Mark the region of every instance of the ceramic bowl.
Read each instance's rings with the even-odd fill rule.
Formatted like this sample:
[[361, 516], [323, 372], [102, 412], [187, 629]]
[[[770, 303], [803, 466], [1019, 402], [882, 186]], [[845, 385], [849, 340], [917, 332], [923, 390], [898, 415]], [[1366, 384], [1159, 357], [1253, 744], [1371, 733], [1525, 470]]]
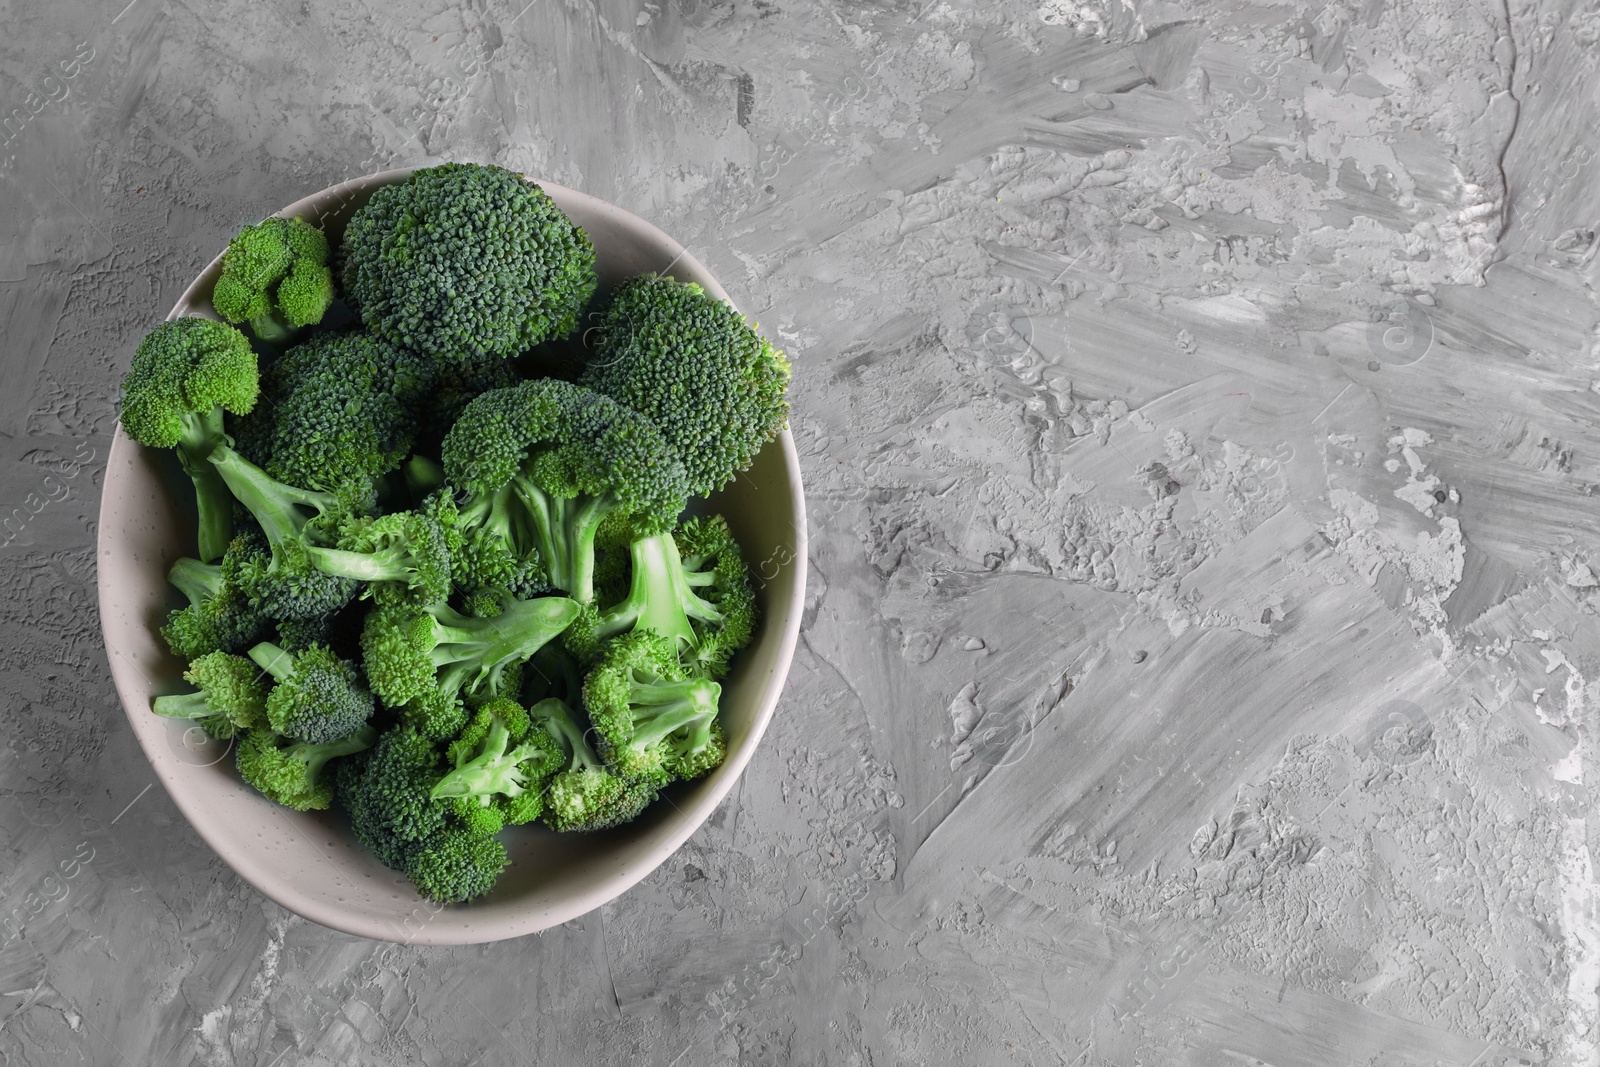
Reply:
[[[118, 429], [110, 451], [101, 503], [97, 549], [99, 612], [114, 682], [133, 731], [161, 782], [197, 832], [233, 870], [271, 900], [316, 923], [351, 934], [390, 941], [433, 944], [479, 943], [530, 934], [565, 922], [617, 897], [667, 859], [722, 802], [751, 758], [774, 712], [793, 654], [801, 618], [806, 566], [805, 512], [796, 450], [788, 431], [767, 447], [748, 471], [709, 502], [728, 520], [753, 570], [761, 612], [760, 629], [723, 684], [722, 715], [729, 748], [725, 764], [700, 781], [676, 784], [640, 818], [624, 827], [592, 834], [557, 834], [540, 827], [515, 827], [503, 833], [513, 862], [490, 895], [466, 904], [439, 906], [419, 896], [404, 876], [388, 869], [358, 843], [339, 811], [296, 813], [264, 798], [238, 779], [230, 746], [150, 712], [152, 696], [185, 690], [181, 662], [167, 650], [156, 629], [180, 599], [164, 580], [172, 561], [195, 552], [192, 493], [172, 454], [139, 446]], [[577, 191], [540, 182], [553, 199], [593, 239], [602, 289], [645, 270], [667, 273], [727, 300], [727, 294], [692, 255], [657, 228], [622, 209]], [[406, 179], [411, 170], [395, 170], [343, 183], [289, 205], [279, 214], [320, 223], [336, 242], [349, 215], [379, 187]], [[168, 317], [210, 313], [210, 291], [219, 270], [220, 253], [188, 288]]]

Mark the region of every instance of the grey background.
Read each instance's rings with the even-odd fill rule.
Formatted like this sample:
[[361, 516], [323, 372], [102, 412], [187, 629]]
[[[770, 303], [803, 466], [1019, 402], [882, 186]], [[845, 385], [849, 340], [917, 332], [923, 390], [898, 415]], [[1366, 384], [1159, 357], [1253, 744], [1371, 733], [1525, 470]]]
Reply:
[[[1600, 1061], [1600, 935], [1588, 770], [1597, 728], [1596, 129], [1600, 8], [1593, 0], [1344, 2], [603, 0], [39, 3], [0, 5], [0, 352], [0, 487], [5, 595], [0, 601], [0, 1060], [7, 1064], [600, 1064], [1591, 1064]], [[542, 936], [459, 950], [385, 945], [329, 933], [265, 901], [206, 850], [152, 779], [111, 690], [94, 611], [94, 523], [118, 380], [137, 341], [235, 229], [313, 190], [365, 172], [450, 158], [498, 162], [618, 202], [683, 240], [796, 363], [793, 425], [807, 480], [813, 552], [805, 631], [775, 722], [735, 793], [678, 854], [622, 899]]]

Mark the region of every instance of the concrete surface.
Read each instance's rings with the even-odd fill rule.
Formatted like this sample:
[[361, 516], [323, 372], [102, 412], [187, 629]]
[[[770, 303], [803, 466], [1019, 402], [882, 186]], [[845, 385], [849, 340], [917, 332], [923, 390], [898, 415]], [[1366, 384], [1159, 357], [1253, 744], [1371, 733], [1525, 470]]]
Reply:
[[[7, 1067], [71, 1064], [797, 1064], [1585, 1065], [1600, 1062], [1600, 937], [1588, 771], [1598, 725], [1596, 264], [1600, 11], [1594, 0], [1345, 0], [1336, 3], [1071, 0], [532, 0], [8, 2], [0, 6], [0, 292], [3, 738], [0, 756], [0, 1057]], [[308, 192], [362, 172], [450, 158], [501, 162], [617, 202], [683, 239], [796, 362], [794, 422], [811, 494], [813, 577], [807, 630], [779, 716], [735, 795], [677, 856], [612, 906], [533, 939], [451, 951], [332, 935], [266, 902], [207, 851], [154, 783], [114, 700], [94, 617], [92, 536], [117, 384], [137, 340], [234, 229]]]

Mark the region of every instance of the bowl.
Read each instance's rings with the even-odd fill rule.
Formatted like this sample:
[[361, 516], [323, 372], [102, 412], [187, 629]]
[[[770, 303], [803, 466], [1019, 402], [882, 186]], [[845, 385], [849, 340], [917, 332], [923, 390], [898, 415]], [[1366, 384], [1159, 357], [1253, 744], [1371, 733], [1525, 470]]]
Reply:
[[[666, 860], [722, 802], [749, 761], [773, 714], [792, 659], [801, 619], [806, 567], [805, 511], [796, 450], [787, 430], [765, 448], [748, 471], [711, 499], [708, 507], [725, 515], [751, 566], [761, 612], [759, 631], [723, 683], [721, 714], [729, 746], [724, 764], [701, 780], [675, 784], [635, 822], [604, 832], [558, 834], [537, 826], [509, 828], [503, 835], [512, 861], [491, 894], [465, 904], [437, 905], [420, 896], [406, 877], [385, 867], [356, 840], [339, 811], [299, 813], [278, 805], [244, 784], [235, 771], [230, 743], [207, 739], [199, 729], [158, 717], [149, 708], [154, 695], [185, 691], [181, 661], [169, 653], [156, 628], [182, 600], [164, 579], [174, 559], [195, 553], [193, 493], [171, 453], [139, 446], [118, 428], [110, 451], [101, 500], [97, 545], [99, 612], [114, 684], [138, 741], [172, 800], [202, 838], [240, 876], [274, 902], [314, 922], [343, 932], [380, 940], [427, 944], [480, 943], [530, 934], [568, 921], [617, 897]], [[652, 270], [697, 283], [722, 300], [728, 296], [702, 264], [662, 231], [620, 208], [577, 191], [538, 182], [593, 241], [602, 290], [632, 275]], [[349, 181], [297, 201], [278, 213], [319, 223], [336, 243], [350, 214], [380, 186], [404, 180], [413, 171], [403, 168]], [[168, 316], [211, 315], [210, 292], [219, 271], [220, 253], [189, 287]]]

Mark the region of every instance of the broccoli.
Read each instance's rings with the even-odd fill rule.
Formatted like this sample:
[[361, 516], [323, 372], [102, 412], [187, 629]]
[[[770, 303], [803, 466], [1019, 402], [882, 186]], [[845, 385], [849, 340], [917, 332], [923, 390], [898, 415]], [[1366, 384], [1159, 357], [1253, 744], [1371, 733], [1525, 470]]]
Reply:
[[342, 278], [347, 296], [370, 330], [389, 341], [450, 360], [487, 356], [510, 357], [547, 339], [570, 333], [597, 284], [594, 249], [585, 232], [570, 221], [541, 188], [517, 174], [495, 166], [449, 163], [416, 171], [406, 181], [381, 188], [350, 219], [344, 234]]
[[362, 685], [354, 665], [342, 659], [325, 646], [316, 644], [294, 655], [273, 644], [264, 641], [249, 649], [249, 657], [276, 681], [266, 701], [266, 715], [273, 730], [294, 740], [317, 744], [345, 737], [359, 729], [371, 716], [375, 707], [372, 694]]
[[708, 294], [699, 286], [650, 273], [626, 280], [611, 293], [601, 314], [597, 343], [579, 384], [607, 395], [649, 418], [680, 456], [694, 496], [710, 495], [751, 464], [758, 452], [784, 428], [789, 410], [785, 394], [792, 370], [784, 354], [755, 332], [731, 305]]
[[339, 523], [350, 515], [353, 505], [335, 494], [301, 489], [275, 479], [226, 445], [217, 445], [209, 458], [236, 499], [247, 509], [261, 527], [268, 549], [239, 564], [239, 578], [253, 605], [275, 619], [308, 619], [339, 609], [354, 596], [360, 583], [354, 578], [317, 571], [307, 551], [318, 543], [335, 540]]
[[316, 743], [302, 741], [282, 744], [286, 740], [270, 729], [258, 728], [249, 730], [239, 745], [235, 760], [238, 771], [246, 782], [277, 803], [299, 811], [328, 809], [334, 796], [333, 780], [322, 772], [332, 759], [353, 754], [369, 749], [377, 738], [377, 731], [369, 726], [362, 726], [347, 736]]
[[438, 903], [463, 902], [488, 893], [509, 862], [505, 846], [493, 836], [483, 835], [469, 828], [451, 826], [441, 830], [410, 852], [405, 870], [422, 895]]
[[225, 438], [223, 412], [245, 415], [256, 405], [260, 386], [256, 356], [247, 338], [232, 326], [208, 319], [189, 317], [161, 323], [140, 342], [124, 381], [120, 420], [131, 439], [154, 448], [175, 448], [184, 471], [194, 483], [198, 515], [198, 555], [202, 562], [213, 562], [222, 556], [232, 535], [232, 502], [227, 487], [206, 459]]
[[153, 712], [162, 716], [193, 720], [210, 736], [223, 739], [234, 737], [239, 731], [263, 725], [266, 720], [267, 691], [256, 666], [250, 660], [223, 652], [212, 652], [195, 659], [183, 673], [184, 680], [197, 687], [197, 692], [156, 697], [152, 703]]
[[605, 641], [620, 634], [648, 630], [673, 640], [681, 660], [692, 672], [714, 679], [724, 676], [732, 656], [751, 641], [758, 610], [746, 567], [736, 541], [721, 516], [687, 520], [675, 534], [657, 534], [631, 542], [631, 580], [626, 597], [605, 611], [588, 604], [565, 638], [566, 646], [585, 663], [593, 662]]
[[453, 816], [451, 801], [435, 801], [429, 794], [447, 768], [433, 741], [402, 725], [382, 734], [369, 753], [341, 768], [337, 778], [337, 797], [350, 815], [353, 832], [387, 867], [404, 872], [425, 896], [440, 902], [458, 902], [487, 893], [508, 862], [504, 845]]
[[231, 323], [248, 323], [253, 333], [263, 341], [282, 342], [296, 330], [320, 322], [333, 299], [333, 277], [327, 264], [329, 249], [323, 232], [301, 219], [271, 218], [246, 227], [230, 241], [222, 259], [221, 273], [213, 289], [212, 304], [218, 315]]
[[521, 677], [514, 668], [567, 628], [581, 608], [568, 598], [548, 597], [524, 601], [505, 595], [498, 600], [499, 613], [491, 617], [466, 616], [443, 604], [418, 607], [401, 605], [381, 606], [367, 615], [361, 638], [365, 666], [372, 689], [390, 706], [401, 706], [436, 689], [447, 698], [469, 690], [490, 698], [513, 692]]
[[720, 737], [712, 738], [722, 687], [709, 679], [685, 677], [670, 640], [648, 631], [635, 631], [610, 642], [598, 665], [587, 676], [582, 695], [597, 738], [599, 752], [606, 764], [624, 778], [645, 778], [662, 785], [671, 780], [696, 776], [719, 764], [724, 750]]
[[379, 477], [401, 465], [412, 448], [417, 431], [417, 413], [431, 387], [434, 370], [429, 361], [364, 333], [336, 334], [319, 334], [285, 352], [263, 373], [263, 404], [240, 428], [238, 450], [275, 478], [306, 489], [340, 493], [370, 505]]
[[349, 519], [341, 526], [336, 547], [307, 546], [306, 553], [311, 565], [325, 574], [345, 576], [366, 582], [366, 594], [382, 604], [414, 602], [427, 605], [445, 600], [451, 592], [452, 560], [446, 537], [437, 520], [422, 512], [400, 511], [373, 518], [363, 516]]
[[510, 699], [498, 698], [483, 705], [446, 751], [447, 759], [455, 766], [432, 787], [431, 798], [451, 800], [456, 816], [469, 827], [481, 833], [493, 834], [503, 826], [532, 822], [542, 811], [544, 781], [564, 762], [565, 755], [547, 730], [532, 728], [526, 709]]
[[548, 698], [529, 708], [530, 718], [544, 727], [560, 745], [563, 755], [559, 771], [549, 781], [545, 795], [543, 820], [556, 831], [580, 831], [605, 829], [631, 821], [657, 796], [657, 786], [644, 779], [627, 780], [610, 771], [595, 753], [569, 707], [560, 699]]
[[234, 570], [245, 543], [236, 538], [225, 553], [221, 564], [206, 564], [192, 558], [179, 558], [168, 572], [168, 579], [189, 601], [188, 605], [170, 613], [160, 632], [171, 650], [181, 658], [192, 660], [213, 651], [233, 652], [255, 641], [268, 624], [266, 618], [250, 606], [248, 598], [239, 585]]
[[593, 601], [594, 545], [597, 528], [614, 512], [624, 513], [639, 536], [669, 531], [686, 502], [687, 490], [682, 465], [648, 420], [601, 395], [558, 380], [543, 379], [485, 393], [470, 403], [444, 439], [442, 457], [448, 482], [466, 494], [460, 510], [462, 524], [486, 529], [506, 544], [515, 559], [537, 548], [554, 586], [583, 602]]
[[274, 621], [278, 646], [288, 652], [299, 653], [316, 644], [327, 645], [333, 635], [334, 616], [332, 613], [303, 619], [284, 619]]

